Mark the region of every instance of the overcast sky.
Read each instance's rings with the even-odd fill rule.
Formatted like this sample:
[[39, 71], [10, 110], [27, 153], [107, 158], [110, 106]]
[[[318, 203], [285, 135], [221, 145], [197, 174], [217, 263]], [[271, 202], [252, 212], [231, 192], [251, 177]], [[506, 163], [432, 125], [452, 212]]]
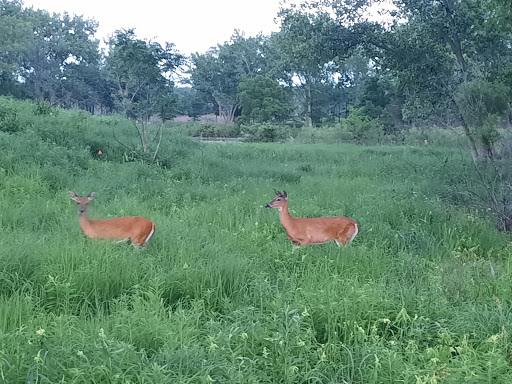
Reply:
[[255, 36], [259, 31], [267, 35], [279, 29], [274, 20], [279, 9], [280, 0], [173, 0], [167, 1], [155, 0], [133, 1], [99, 0], [24, 0], [25, 6], [40, 9], [44, 9], [50, 12], [76, 14], [95, 20], [99, 23], [97, 38], [103, 39], [117, 30], [123, 28], [134, 28], [138, 37], [155, 40], [161, 43], [166, 41], [174, 44], [180, 53], [188, 55], [196, 52], [203, 53], [211, 47], [229, 40], [235, 28], [244, 31], [249, 36]]

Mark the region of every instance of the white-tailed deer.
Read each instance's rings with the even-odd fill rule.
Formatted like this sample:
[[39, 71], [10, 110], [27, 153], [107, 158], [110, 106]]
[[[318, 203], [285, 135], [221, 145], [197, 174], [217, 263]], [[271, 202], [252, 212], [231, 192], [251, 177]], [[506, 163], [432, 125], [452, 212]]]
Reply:
[[276, 198], [266, 205], [267, 208], [275, 208], [279, 210], [281, 223], [285, 229], [288, 237], [293, 242], [293, 251], [299, 246], [315, 245], [322, 244], [331, 241], [335, 241], [337, 245], [349, 243], [353, 240], [358, 233], [359, 229], [357, 223], [350, 219], [345, 217], [322, 217], [314, 218], [292, 217], [289, 212], [287, 196], [286, 190], [282, 192], [276, 191]]
[[72, 191], [70, 191], [71, 198], [77, 202], [80, 226], [85, 235], [91, 238], [115, 240], [119, 242], [130, 241], [136, 247], [145, 245], [153, 235], [156, 229], [155, 225], [151, 220], [138, 216], [130, 216], [107, 219], [99, 220], [93, 220], [89, 219], [86, 211], [89, 203], [94, 198], [94, 192], [85, 197], [79, 197]]

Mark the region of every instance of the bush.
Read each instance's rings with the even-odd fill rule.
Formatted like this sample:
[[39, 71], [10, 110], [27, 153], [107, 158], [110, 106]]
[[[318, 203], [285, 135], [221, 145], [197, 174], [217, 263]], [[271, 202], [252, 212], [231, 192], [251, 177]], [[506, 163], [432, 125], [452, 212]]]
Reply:
[[354, 141], [360, 144], [377, 144], [381, 139], [384, 132], [382, 122], [377, 118], [373, 118], [367, 115], [364, 108], [353, 108], [347, 118], [341, 119], [335, 124], [335, 128], [339, 131], [340, 140], [345, 140]]
[[293, 129], [282, 125], [277, 125], [269, 123], [262, 123], [260, 124], [244, 125], [240, 127], [240, 131], [247, 141], [266, 142], [271, 142], [285, 140], [293, 136]]
[[21, 122], [18, 117], [18, 111], [13, 107], [6, 105], [0, 105], [0, 131], [11, 133], [17, 132], [23, 129]]
[[495, 145], [500, 139], [499, 128], [509, 110], [509, 105], [508, 105], [510, 89], [503, 84], [490, 82], [483, 80], [475, 80], [461, 84], [457, 92], [455, 99], [465, 121], [471, 128], [475, 137], [488, 157], [494, 157]]
[[44, 99], [37, 101], [34, 108], [34, 115], [39, 116], [44, 115], [57, 116], [58, 112], [58, 111], [57, 107], [53, 105], [48, 101]]
[[239, 128], [233, 124], [228, 124], [208, 122], [205, 123], [201, 122], [169, 122], [164, 125], [169, 128], [169, 129], [187, 136], [200, 137], [238, 137], [239, 133]]

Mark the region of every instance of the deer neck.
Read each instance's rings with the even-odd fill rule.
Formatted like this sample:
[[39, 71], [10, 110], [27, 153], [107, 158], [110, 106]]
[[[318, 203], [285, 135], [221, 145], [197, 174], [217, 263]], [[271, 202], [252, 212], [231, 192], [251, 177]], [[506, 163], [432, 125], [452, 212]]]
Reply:
[[91, 225], [92, 224], [90, 219], [88, 217], [87, 212], [83, 212], [85, 213], [79, 213], [79, 221], [81, 229], [85, 232], [87, 231], [87, 230]]
[[293, 225], [293, 222], [294, 218], [290, 215], [289, 210], [288, 204], [287, 201], [279, 211], [280, 216], [280, 220], [283, 226], [283, 227], [287, 228]]

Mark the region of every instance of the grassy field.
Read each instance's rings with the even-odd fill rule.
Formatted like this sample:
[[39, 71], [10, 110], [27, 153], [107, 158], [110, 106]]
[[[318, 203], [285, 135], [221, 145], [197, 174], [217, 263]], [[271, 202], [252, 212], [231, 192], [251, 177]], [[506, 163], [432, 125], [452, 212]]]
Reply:
[[[315, 144], [202, 143], [166, 131], [159, 167], [131, 149], [137, 139], [130, 124], [119, 118], [93, 117], [79, 112], [59, 111], [40, 114], [34, 105], [1, 98], [0, 153], [0, 383], [512, 383], [511, 240], [474, 212], [450, 205], [443, 197], [443, 183], [460, 175], [464, 160], [458, 149], [439, 147], [373, 147]], [[276, 211], [263, 208], [275, 196], [273, 188], [288, 191], [291, 213], [296, 216], [343, 215], [358, 221], [361, 231], [351, 246], [339, 248], [334, 244], [303, 248], [293, 253]], [[75, 203], [68, 197], [70, 188], [81, 195], [97, 192], [88, 212], [93, 219], [139, 214], [155, 221], [157, 229], [146, 249], [88, 239], [80, 230]]]

